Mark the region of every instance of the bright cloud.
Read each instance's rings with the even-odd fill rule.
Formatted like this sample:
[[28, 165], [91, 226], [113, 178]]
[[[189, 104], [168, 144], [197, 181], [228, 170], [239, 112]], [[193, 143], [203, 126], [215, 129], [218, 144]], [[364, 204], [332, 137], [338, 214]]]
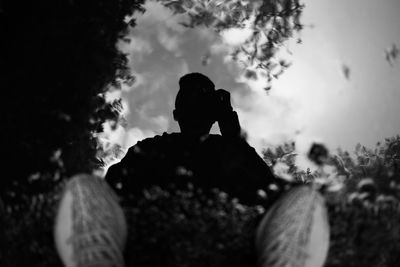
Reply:
[[186, 29], [179, 23], [187, 19], [183, 15], [175, 14], [169, 9], [165, 7], [158, 2], [149, 0], [145, 2], [144, 8], [147, 9], [145, 13], [138, 16], [136, 21], [137, 25], [135, 29], [142, 27], [152, 27], [149, 29], [154, 29], [153, 27], [159, 25], [163, 25], [167, 28], [171, 29], [177, 32], [184, 32]]
[[136, 144], [137, 142], [149, 137], [153, 137], [155, 134], [153, 131], [149, 130], [144, 130], [137, 128], [132, 128], [127, 131], [125, 136], [124, 137], [124, 141], [123, 145], [128, 148]]
[[112, 124], [112, 122], [108, 121], [104, 123], [103, 124], [103, 132], [97, 136], [100, 140], [103, 146], [103, 150], [107, 150], [114, 144], [122, 145], [124, 140], [125, 130], [122, 126], [118, 125], [116, 129], [113, 129]]
[[[337, 88], [332, 88], [330, 84], [336, 76], [323, 76], [317, 67], [309, 64], [299, 57], [290, 68], [277, 80], [273, 81], [271, 90], [268, 95], [264, 91], [267, 81], [263, 79], [253, 80], [239, 77], [238, 81], [245, 83], [250, 89], [245, 96], [238, 93], [233, 95], [241, 121], [243, 127], [248, 134], [250, 144], [254, 146], [259, 153], [267, 147], [275, 146], [290, 141], [296, 141], [297, 164], [305, 169], [314, 166], [307, 158], [307, 153], [313, 142], [321, 142], [328, 146], [333, 152], [337, 147], [337, 143], [333, 140], [326, 139], [325, 128], [331, 128], [330, 122], [334, 121], [335, 113], [347, 108], [350, 103], [342, 95], [344, 85], [336, 81]], [[325, 67], [334, 70], [335, 65], [329, 65]]]
[[158, 40], [161, 45], [168, 51], [173, 52], [176, 57], [179, 57], [181, 54], [180, 44], [180, 40], [181, 40], [178, 35], [173, 34], [164, 27], [163, 27], [159, 29], [158, 34]]
[[242, 126], [247, 133], [249, 139], [248, 141], [255, 147], [258, 152], [261, 152], [267, 144], [274, 145], [287, 141], [288, 138], [294, 134], [295, 125], [293, 125], [290, 119], [290, 105], [289, 107], [281, 97], [270, 97], [264, 92], [255, 92], [250, 91], [247, 95], [243, 96], [238, 94], [233, 94], [233, 99], [237, 105], [236, 109], [238, 113]]
[[109, 103], [113, 101], [121, 98], [121, 91], [119, 90], [111, 89], [105, 93], [105, 97], [106, 103], [107, 101]]
[[118, 44], [118, 48], [122, 51], [132, 53], [143, 56], [149, 54], [153, 52], [153, 48], [150, 42], [147, 40], [139, 37], [131, 36], [127, 42], [121, 40]]
[[225, 43], [226, 43], [231, 46], [238, 46], [242, 44], [252, 35], [253, 31], [252, 29], [248, 28], [231, 28], [221, 32], [221, 35]]

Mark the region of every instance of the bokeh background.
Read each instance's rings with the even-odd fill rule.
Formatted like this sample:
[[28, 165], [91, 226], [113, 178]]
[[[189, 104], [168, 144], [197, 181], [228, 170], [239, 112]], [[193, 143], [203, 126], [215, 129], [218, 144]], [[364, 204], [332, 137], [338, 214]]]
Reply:
[[[396, 0], [302, 0], [269, 0], [257, 1], [235, 0], [164, 0], [152, 1], [130, 0], [43, 0], [39, 1], [0, 1], [0, 52], [2, 99], [1, 112], [3, 157], [0, 184], [0, 266], [63, 266], [54, 245], [53, 229], [59, 202], [66, 184], [76, 173], [93, 173], [101, 177], [110, 165], [123, 157], [128, 148], [140, 140], [167, 132], [180, 131], [172, 115], [179, 77], [189, 72], [200, 72], [209, 76], [217, 87], [230, 91], [233, 104], [249, 142], [279, 177], [289, 181], [314, 186], [324, 198], [328, 209], [331, 239], [326, 266], [375, 266], [400, 267], [400, 181], [399, 90], [400, 2]], [[255, 225], [266, 210], [246, 206], [217, 190], [207, 197], [195, 189], [171, 192], [155, 186], [137, 197], [137, 206], [123, 207], [130, 227], [125, 255], [127, 266], [214, 266], [241, 266], [254, 264], [253, 247]], [[253, 6], [263, 14], [258, 30], [268, 32], [261, 40], [256, 60], [272, 63], [259, 69], [251, 59], [252, 39]], [[162, 255], [154, 256], [154, 251], [164, 251]], [[211, 10], [211, 4], [220, 8]]]

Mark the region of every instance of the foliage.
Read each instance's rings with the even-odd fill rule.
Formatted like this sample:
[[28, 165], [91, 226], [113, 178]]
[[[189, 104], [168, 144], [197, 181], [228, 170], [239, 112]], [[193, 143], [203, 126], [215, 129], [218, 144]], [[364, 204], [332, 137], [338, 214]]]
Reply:
[[353, 202], [347, 200], [343, 200], [339, 202], [328, 202], [329, 217], [331, 226], [331, 244], [327, 262], [325, 266], [330, 267], [380, 266], [391, 267], [399, 266], [400, 260], [398, 252], [400, 249], [400, 226], [398, 222], [400, 221], [400, 204], [399, 200], [387, 199], [381, 198], [381, 201], [370, 202], [366, 200]]
[[385, 50], [385, 59], [392, 67], [394, 66], [394, 62], [398, 59], [400, 52], [399, 48], [394, 42], [391, 47], [386, 49]]
[[208, 195], [191, 187], [183, 190], [164, 190], [156, 187], [146, 192], [138, 200], [137, 205], [127, 209], [128, 223], [130, 232], [126, 252], [128, 266], [245, 266], [255, 261], [253, 246], [255, 229], [260, 213], [257, 207], [249, 207], [239, 204], [236, 199], [231, 199], [224, 193], [217, 190]]
[[[241, 205], [236, 199], [231, 199], [224, 193], [216, 190], [206, 195], [202, 192], [192, 188], [167, 190], [155, 187], [146, 191], [135, 199], [136, 205], [125, 207], [125, 212], [129, 227], [128, 240], [125, 255], [127, 266], [201, 266], [244, 266], [255, 259], [253, 247], [255, 227], [260, 217], [260, 208]], [[6, 240], [11, 245], [7, 251], [7, 258], [12, 259], [9, 266], [62, 266], [55, 249], [52, 234], [56, 204], [59, 199], [61, 190], [57, 190], [51, 194], [43, 195], [32, 204], [30, 212], [25, 215], [23, 220], [19, 221], [10, 214], [7, 223]]]
[[[281, 145], [273, 150], [269, 149], [264, 152], [265, 159], [272, 164], [285, 163], [288, 167], [288, 173], [296, 181], [307, 183], [312, 182], [321, 184], [321, 190], [324, 194], [327, 203], [331, 228], [331, 243], [327, 262], [324, 266], [352, 266], [399, 266], [400, 260], [398, 253], [400, 249], [400, 185], [399, 159], [400, 151], [400, 136], [387, 138], [383, 144], [378, 143], [375, 149], [369, 149], [358, 144], [355, 150], [354, 157], [348, 152], [339, 150], [337, 155], [328, 155], [324, 164], [312, 172], [301, 170], [296, 164], [296, 151], [294, 143]], [[327, 165], [333, 167], [328, 172], [324, 169]], [[343, 187], [337, 187], [340, 183]]]
[[[183, 26], [190, 27], [205, 26], [213, 29], [219, 33], [227, 29], [236, 28], [242, 29], [247, 28], [251, 30], [251, 34], [241, 45], [234, 47], [231, 53], [233, 59], [243, 64], [246, 69], [246, 76], [249, 78], [258, 78], [257, 70], [261, 70], [261, 73], [267, 77], [268, 81], [278, 77], [290, 64], [284, 60], [276, 57], [278, 49], [285, 41], [294, 36], [294, 33], [299, 31], [304, 27], [300, 22], [300, 18], [304, 5], [301, 4], [299, 0], [265, 0], [261, 1], [243, 0], [205, 0], [201, 1], [189, 0], [157, 0], [171, 9], [176, 13], [181, 14], [187, 14], [189, 18], [187, 22], [181, 22]], [[269, 86], [265, 89], [269, 90]]]
[[279, 164], [283, 164], [287, 166], [286, 174], [288, 174], [288, 177], [283, 177], [275, 171], [275, 175], [281, 176], [282, 178], [299, 182], [303, 182], [305, 183], [313, 181], [313, 177], [309, 168], [305, 171], [300, 169], [296, 164], [296, 159], [298, 155], [296, 152], [296, 147], [294, 142], [290, 143], [285, 143], [282, 145], [277, 146], [274, 150], [270, 148], [263, 150], [263, 156], [264, 160], [269, 166], [273, 168]]
[[345, 152], [339, 151], [341, 157], [346, 159], [346, 168], [352, 173], [352, 179], [348, 180], [348, 185], [347, 187], [353, 190], [356, 188], [356, 183], [360, 182], [363, 178], [371, 178], [376, 188], [378, 194], [391, 195], [399, 199], [400, 199], [399, 191], [400, 183], [400, 137], [398, 134], [397, 136], [385, 139], [384, 143], [378, 143], [374, 149], [370, 149], [358, 144], [355, 149], [355, 161]]
[[54, 224], [56, 211], [63, 187], [65, 183], [61, 182], [58, 186], [48, 193], [35, 195], [31, 197], [31, 202], [28, 209], [22, 216], [14, 210], [10, 208], [6, 210], [5, 224], [3, 229], [5, 230], [5, 241], [7, 248], [4, 255], [6, 262], [3, 267], [14, 266], [21, 266], [44, 267], [63, 266], [55, 250], [53, 234]]
[[107, 120], [118, 120], [120, 102], [107, 103], [103, 96], [110, 86], [117, 87], [124, 81], [133, 80], [126, 64], [126, 56], [116, 49], [115, 44], [124, 34], [129, 26], [134, 24], [134, 19], [123, 21], [126, 16], [141, 8], [142, 0], [117, 0], [107, 1], [101, 0], [71, 1], [67, 0], [55, 1], [44, 1], [7, 1], [2, 5], [0, 14], [1, 48], [1, 61], [4, 66], [2, 76], [2, 89], [3, 141], [3, 148], [6, 153], [3, 172], [8, 174], [0, 180], [0, 191], [5, 204], [16, 208], [28, 205], [33, 195], [53, 189], [62, 179], [78, 172], [88, 172], [102, 163], [96, 157], [98, 145], [92, 133], [102, 131], [102, 123]]

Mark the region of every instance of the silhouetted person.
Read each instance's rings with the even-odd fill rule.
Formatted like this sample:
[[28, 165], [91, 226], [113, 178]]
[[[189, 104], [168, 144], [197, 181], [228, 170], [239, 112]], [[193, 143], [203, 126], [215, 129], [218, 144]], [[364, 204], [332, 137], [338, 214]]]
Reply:
[[[114, 190], [126, 200], [128, 196], [154, 185], [158, 185], [165, 188], [171, 185], [178, 186], [183, 186], [190, 183], [205, 190], [217, 188], [227, 193], [232, 197], [236, 197], [245, 204], [255, 204], [257, 199], [257, 191], [261, 189], [267, 191], [270, 184], [276, 182], [269, 168], [252, 147], [245, 140], [241, 135], [241, 130], [237, 114], [232, 108], [229, 93], [222, 89], [216, 90], [212, 81], [207, 77], [199, 73], [190, 73], [182, 77], [179, 81], [179, 91], [176, 97], [175, 108], [173, 115], [180, 127], [181, 133], [173, 133], [146, 139], [131, 147], [124, 158], [118, 163], [110, 167], [105, 178]], [[221, 135], [215, 135], [209, 134], [211, 127], [216, 121], [219, 125]]]

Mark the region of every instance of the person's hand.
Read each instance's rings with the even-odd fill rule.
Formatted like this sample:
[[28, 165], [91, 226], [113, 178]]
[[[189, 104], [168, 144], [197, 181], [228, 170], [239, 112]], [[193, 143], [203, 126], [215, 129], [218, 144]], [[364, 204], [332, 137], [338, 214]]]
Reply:
[[233, 137], [240, 137], [241, 130], [238, 118], [237, 113], [233, 111], [230, 98], [230, 93], [223, 89], [218, 89], [216, 92], [216, 111], [217, 119], [222, 136]]
[[223, 89], [218, 89], [215, 93], [217, 100], [216, 107], [217, 119], [218, 121], [223, 118], [227, 115], [231, 113], [233, 110], [231, 103], [230, 97], [230, 93], [227, 91]]

